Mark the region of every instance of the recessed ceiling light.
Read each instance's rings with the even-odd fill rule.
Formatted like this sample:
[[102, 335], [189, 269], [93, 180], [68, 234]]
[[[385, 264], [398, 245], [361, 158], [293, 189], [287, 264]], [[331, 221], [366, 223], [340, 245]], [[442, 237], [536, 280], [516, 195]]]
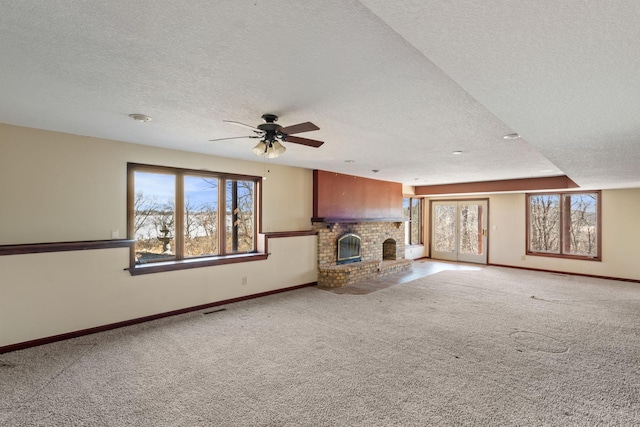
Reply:
[[152, 120], [152, 118], [146, 115], [142, 114], [130, 114], [129, 117], [139, 122], [147, 122]]
[[371, 171], [374, 173], [377, 173], [381, 171], [379, 170], [375, 169]]
[[458, 150], [454, 151], [451, 153], [454, 155], [458, 155], [462, 154], [462, 151]]
[[522, 138], [521, 137], [518, 133], [509, 133], [511, 134], [504, 135], [502, 139], [511, 140]]
[[355, 160], [346, 160], [343, 162], [348, 163], [355, 163]]

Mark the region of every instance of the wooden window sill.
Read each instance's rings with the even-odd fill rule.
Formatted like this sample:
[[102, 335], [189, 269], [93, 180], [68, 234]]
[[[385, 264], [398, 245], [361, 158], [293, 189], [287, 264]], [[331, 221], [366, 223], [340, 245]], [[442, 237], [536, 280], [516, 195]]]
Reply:
[[533, 256], [555, 258], [576, 260], [593, 261], [598, 261], [598, 262], [602, 261], [601, 257], [595, 256], [588, 256], [565, 254], [559, 254], [539, 252], [526, 252], [525, 255], [528, 256]]
[[246, 254], [238, 254], [215, 257], [199, 258], [183, 260], [142, 264], [136, 265], [135, 267], [126, 269], [132, 276], [155, 273], [213, 266], [264, 260], [268, 258], [268, 253], [248, 253]]

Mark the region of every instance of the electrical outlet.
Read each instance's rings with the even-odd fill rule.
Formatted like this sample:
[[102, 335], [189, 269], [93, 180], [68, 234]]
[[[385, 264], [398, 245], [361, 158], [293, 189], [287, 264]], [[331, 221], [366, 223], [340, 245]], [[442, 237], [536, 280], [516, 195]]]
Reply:
[[521, 260], [525, 261], [524, 260], [526, 259], [525, 256], [526, 255], [521, 255]]
[[111, 238], [114, 239], [120, 239], [119, 230], [112, 230], [111, 233]]
[[245, 276], [243, 277], [242, 278], [242, 285], [247, 285], [247, 277]]

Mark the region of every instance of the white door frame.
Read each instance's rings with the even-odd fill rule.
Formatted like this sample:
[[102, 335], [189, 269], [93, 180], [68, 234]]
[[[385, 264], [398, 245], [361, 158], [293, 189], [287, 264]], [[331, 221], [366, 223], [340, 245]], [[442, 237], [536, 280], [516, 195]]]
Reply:
[[[484, 264], [488, 263], [488, 221], [489, 199], [453, 199], [451, 200], [431, 200], [429, 213], [430, 215], [430, 234], [429, 238], [430, 246], [430, 254], [431, 258], [436, 259]], [[465, 253], [461, 248], [461, 240], [460, 231], [462, 218], [460, 206], [475, 205], [479, 206], [480, 220], [477, 235], [471, 236], [478, 239], [478, 244], [477, 249], [480, 253]], [[443, 244], [438, 245], [435, 240], [436, 220], [435, 210], [439, 207], [444, 207], [449, 211], [448, 220], [448, 224], [442, 224], [442, 226], [447, 227], [453, 235]]]

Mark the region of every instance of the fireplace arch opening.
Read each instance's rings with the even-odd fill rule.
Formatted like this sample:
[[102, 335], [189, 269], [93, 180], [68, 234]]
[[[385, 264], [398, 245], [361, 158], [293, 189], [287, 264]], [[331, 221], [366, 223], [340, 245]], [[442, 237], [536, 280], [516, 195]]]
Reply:
[[361, 261], [361, 237], [354, 233], [346, 233], [337, 238], [337, 264], [341, 264]]
[[396, 244], [396, 240], [391, 238], [387, 238], [383, 243], [382, 254], [383, 252], [383, 260], [396, 260], [397, 258]]

